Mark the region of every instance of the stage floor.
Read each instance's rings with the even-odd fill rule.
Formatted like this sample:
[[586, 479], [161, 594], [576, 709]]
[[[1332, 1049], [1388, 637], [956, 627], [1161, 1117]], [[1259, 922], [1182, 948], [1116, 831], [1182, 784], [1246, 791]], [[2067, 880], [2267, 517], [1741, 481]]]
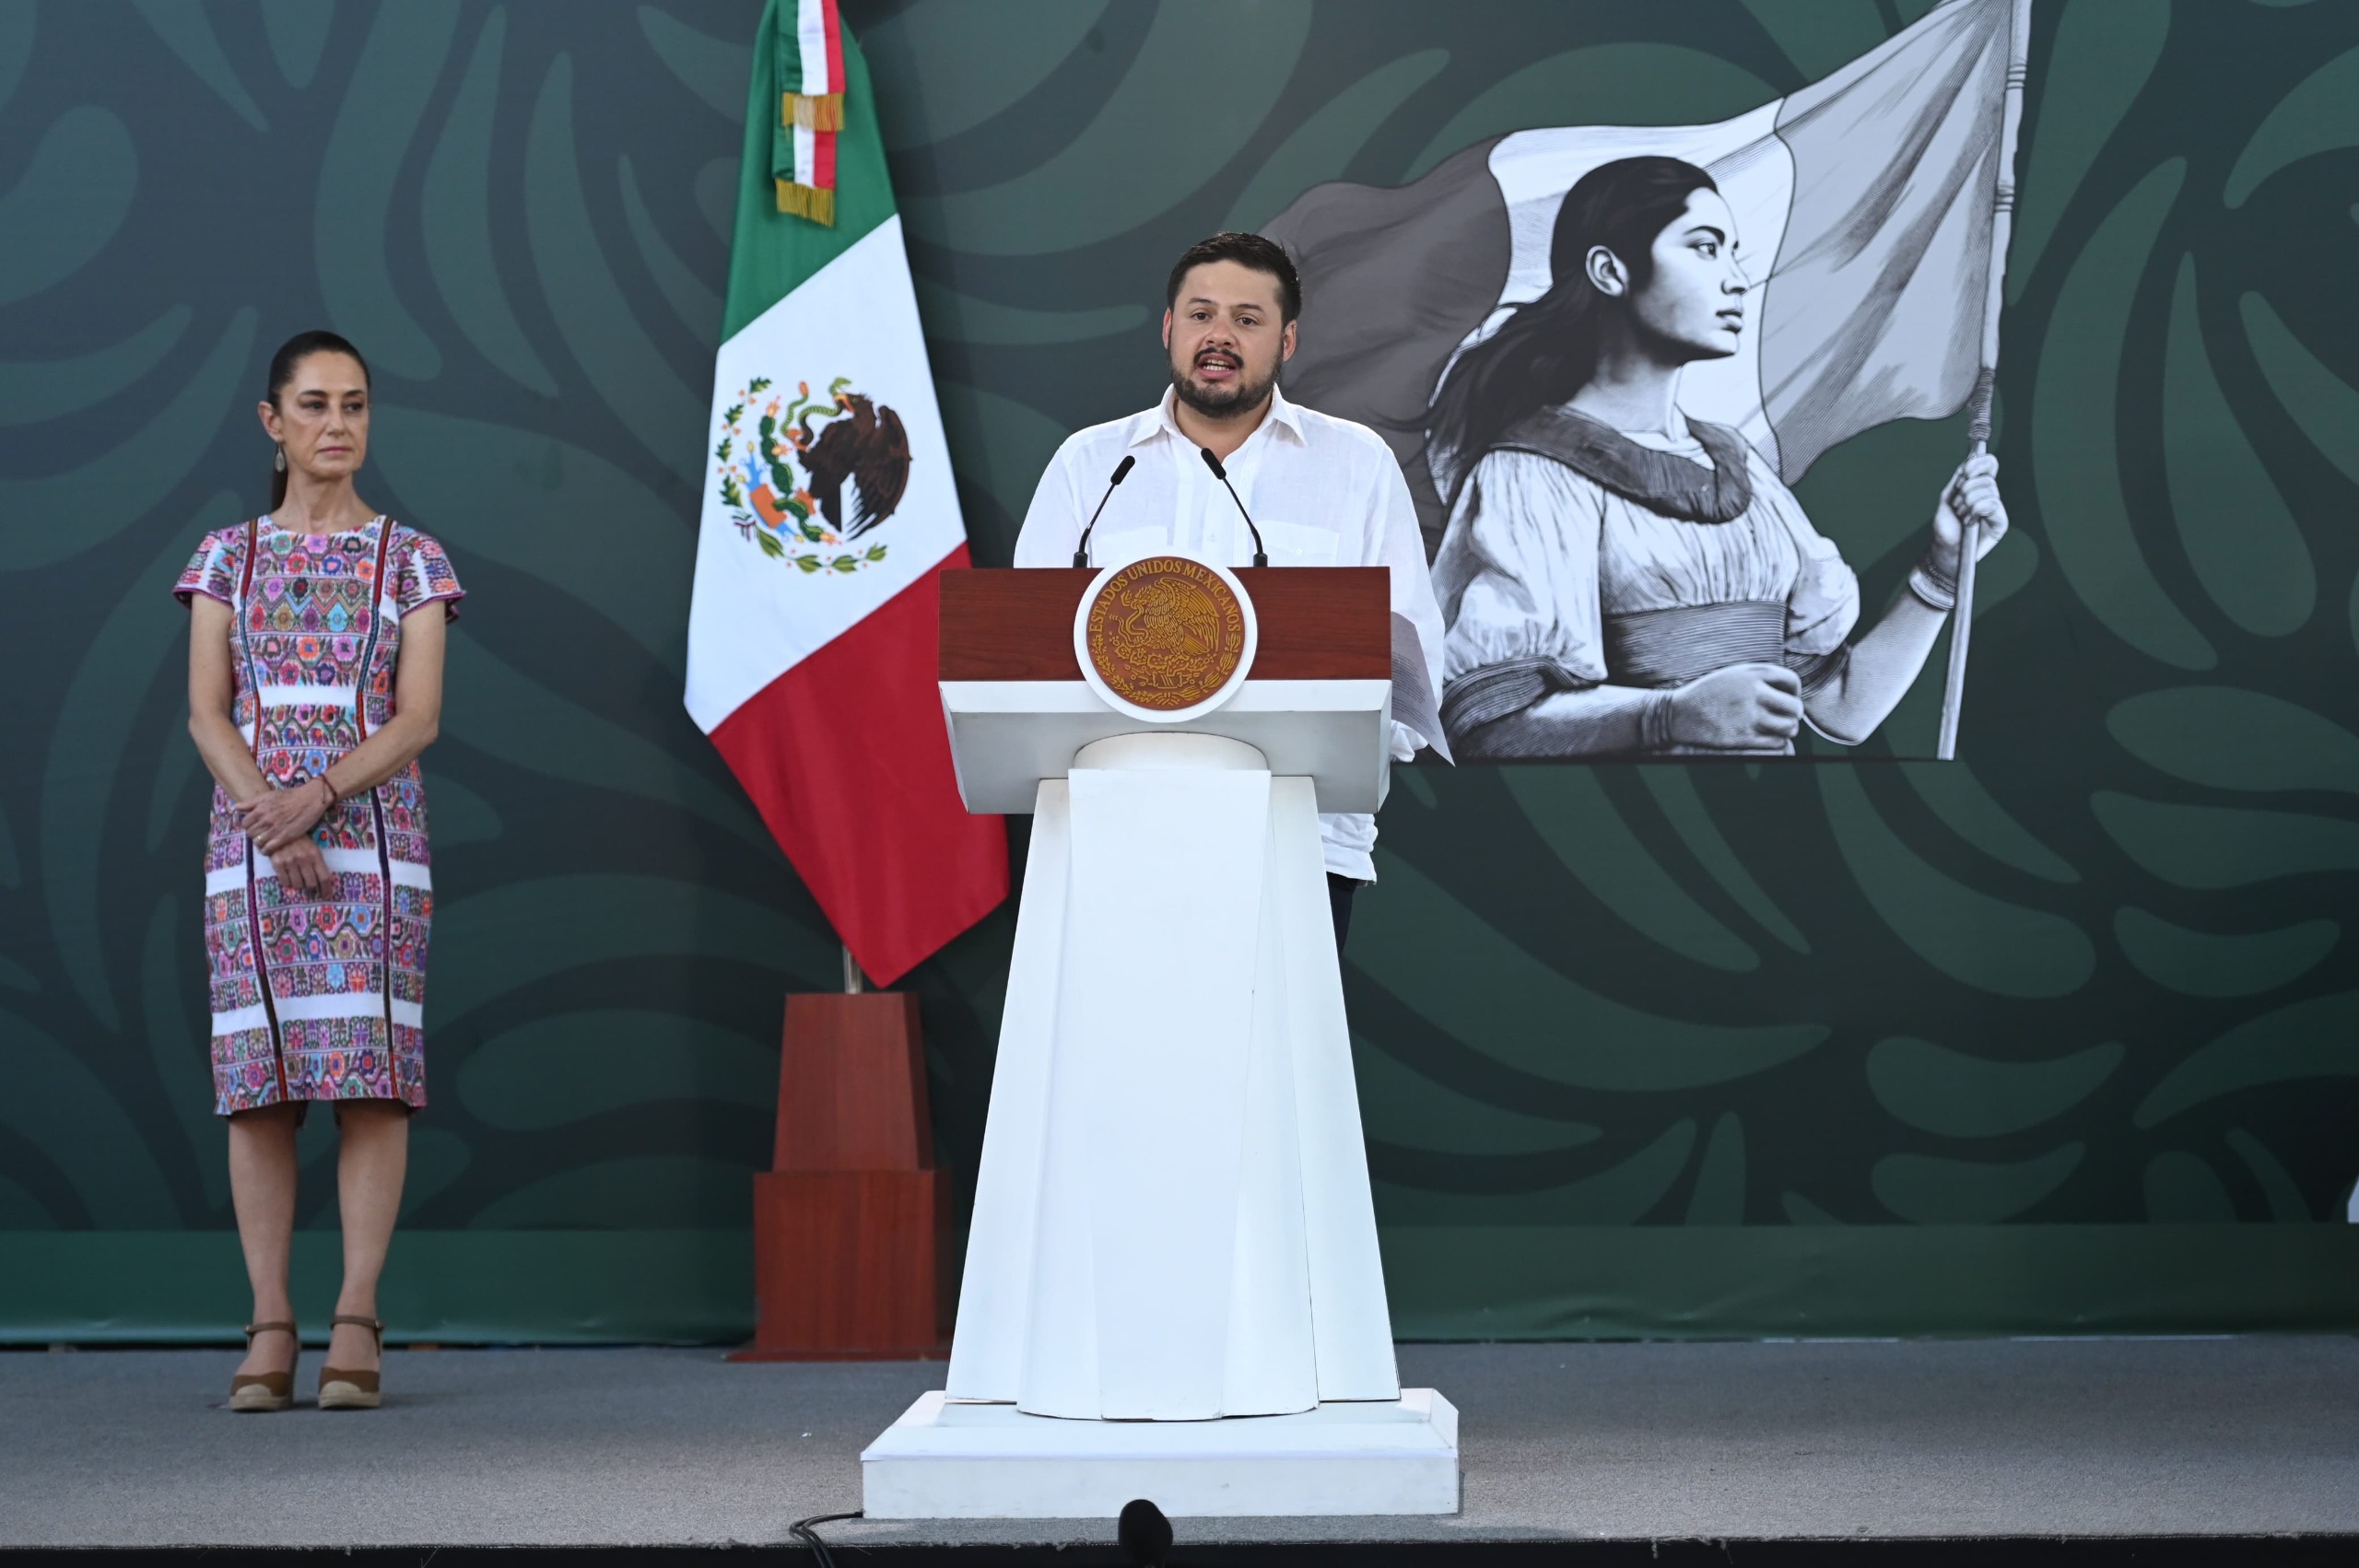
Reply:
[[[2359, 1532], [2359, 1337], [2224, 1340], [1402, 1346], [1402, 1380], [1441, 1389], [1462, 1410], [1463, 1513], [1445, 1519], [1179, 1520], [1179, 1542], [1421, 1542], [2229, 1535]], [[0, 1547], [780, 1544], [797, 1517], [859, 1508], [858, 1451], [943, 1373], [941, 1364], [728, 1364], [711, 1349], [394, 1352], [381, 1411], [234, 1416], [220, 1408], [234, 1357], [227, 1352], [0, 1352]], [[844, 1543], [1111, 1543], [1112, 1521], [831, 1524], [827, 1535]]]

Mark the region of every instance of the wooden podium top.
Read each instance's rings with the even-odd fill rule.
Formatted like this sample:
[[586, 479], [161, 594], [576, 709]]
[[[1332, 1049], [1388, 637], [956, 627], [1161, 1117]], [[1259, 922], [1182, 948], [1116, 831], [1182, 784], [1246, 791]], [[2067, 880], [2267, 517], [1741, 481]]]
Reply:
[[[957, 569], [941, 573], [939, 679], [945, 682], [1082, 681], [1074, 646], [1073, 623], [1096, 568]], [[1249, 680], [1391, 680], [1390, 573], [1383, 568], [1238, 568], [1235, 574], [1252, 603], [1259, 626], [1259, 645]]]
[[1220, 734], [1260, 749], [1273, 773], [1312, 778], [1321, 811], [1371, 812], [1380, 806], [1388, 781], [1393, 636], [1387, 568], [1246, 568], [1236, 573], [1256, 612], [1259, 649], [1247, 676], [1215, 711], [1168, 723], [1146, 721], [1109, 706], [1084, 679], [1074, 647], [1074, 620], [1096, 571], [1088, 568], [957, 569], [940, 573], [939, 680], [961, 798], [976, 813], [1026, 813], [1033, 810], [1041, 781], [1064, 778], [1079, 750], [1097, 740], [1145, 731]]

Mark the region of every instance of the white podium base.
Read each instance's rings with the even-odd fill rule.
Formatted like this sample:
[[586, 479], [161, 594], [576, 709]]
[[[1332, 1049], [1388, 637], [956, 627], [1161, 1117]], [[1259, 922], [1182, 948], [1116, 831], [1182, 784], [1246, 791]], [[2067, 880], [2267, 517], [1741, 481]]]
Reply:
[[869, 1519], [1115, 1517], [1127, 1502], [1144, 1497], [1172, 1516], [1273, 1516], [1452, 1514], [1460, 1507], [1456, 1408], [1433, 1389], [1404, 1389], [1398, 1400], [1332, 1402], [1295, 1414], [1191, 1422], [1074, 1420], [1025, 1414], [1009, 1404], [952, 1403], [939, 1391], [924, 1394], [862, 1454], [864, 1512]]
[[1069, 778], [1040, 782], [945, 1391], [959, 1401], [1012, 1403], [1029, 1414], [1079, 1420], [1203, 1420], [1308, 1413], [1322, 1402], [1393, 1401], [1400, 1393], [1311, 780], [1272, 775], [1256, 749], [1217, 735], [1140, 732], [1099, 741], [1074, 757]]

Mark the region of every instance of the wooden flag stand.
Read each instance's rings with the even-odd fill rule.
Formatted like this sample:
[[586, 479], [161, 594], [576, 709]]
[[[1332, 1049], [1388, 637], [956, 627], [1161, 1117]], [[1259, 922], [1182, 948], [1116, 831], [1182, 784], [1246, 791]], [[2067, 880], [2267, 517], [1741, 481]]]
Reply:
[[754, 1340], [729, 1356], [732, 1361], [940, 1359], [947, 1355], [943, 1295], [948, 1215], [943, 1173], [934, 1168], [917, 998], [902, 991], [793, 994], [786, 1001], [773, 1170], [755, 1175], [754, 1244], [757, 1321]]

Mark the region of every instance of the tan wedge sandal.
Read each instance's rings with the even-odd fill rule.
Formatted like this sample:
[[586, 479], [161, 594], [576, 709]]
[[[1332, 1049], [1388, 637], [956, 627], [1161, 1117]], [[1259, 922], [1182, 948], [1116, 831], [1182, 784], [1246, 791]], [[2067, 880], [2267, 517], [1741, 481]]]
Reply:
[[[317, 1403], [322, 1410], [377, 1409], [381, 1403], [380, 1370], [351, 1370], [322, 1365]], [[381, 1361], [383, 1324], [378, 1319], [339, 1314], [332, 1318], [332, 1326], [348, 1325], [368, 1328], [373, 1334]]]
[[[237, 1412], [272, 1412], [287, 1410], [293, 1403], [294, 1363], [287, 1371], [233, 1375], [229, 1409]], [[283, 1331], [295, 1340], [299, 1359], [299, 1333], [295, 1324], [285, 1320], [248, 1324], [243, 1330], [250, 1349], [256, 1335], [270, 1331]]]

